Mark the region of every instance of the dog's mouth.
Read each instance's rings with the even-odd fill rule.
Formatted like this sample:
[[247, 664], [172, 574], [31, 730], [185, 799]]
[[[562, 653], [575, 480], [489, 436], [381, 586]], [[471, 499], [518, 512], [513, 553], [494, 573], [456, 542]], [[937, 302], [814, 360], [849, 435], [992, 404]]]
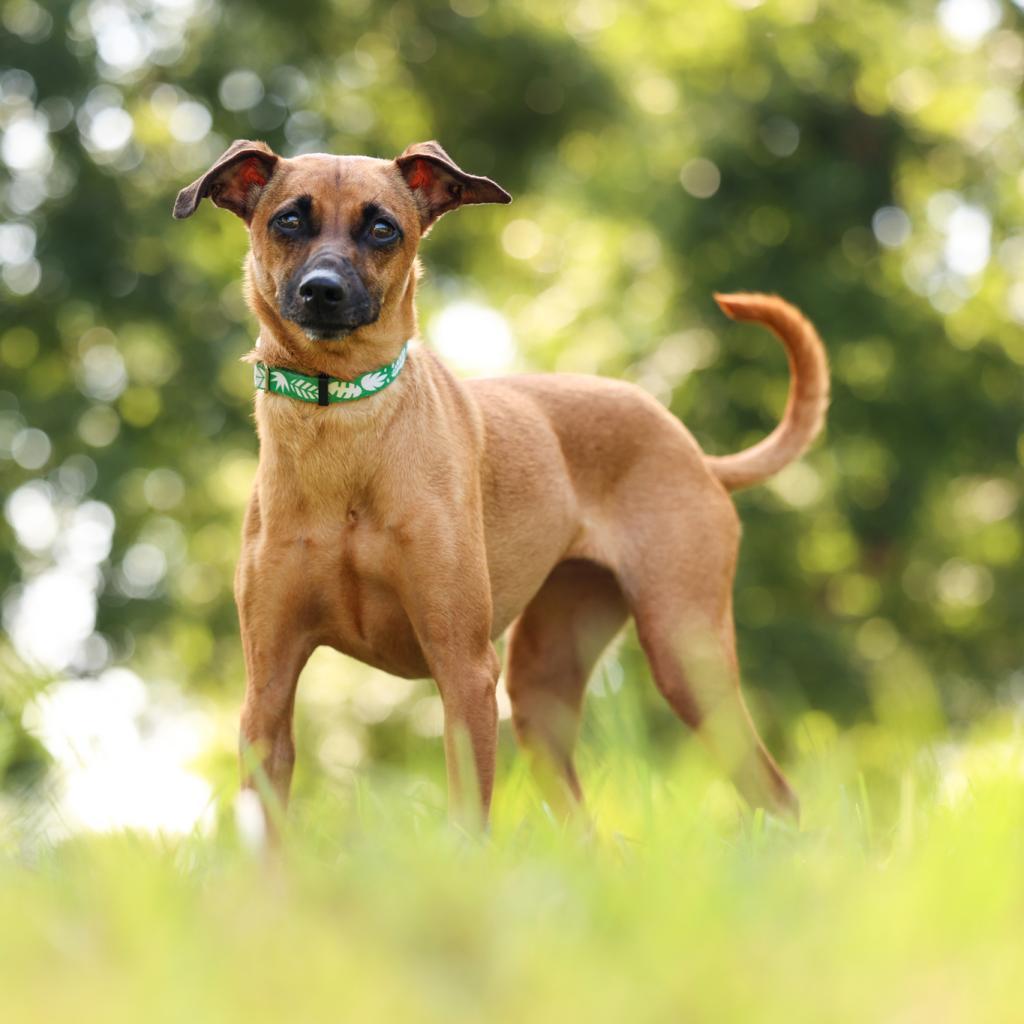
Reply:
[[300, 328], [309, 340], [319, 342], [342, 340], [360, 328], [375, 322], [378, 317], [377, 313], [368, 314], [336, 321], [329, 321], [284, 315], [289, 320]]
[[343, 339], [354, 331], [375, 322], [379, 317], [380, 305], [369, 293], [358, 274], [346, 259], [319, 260], [315, 265], [303, 267], [291, 278], [282, 295], [280, 306], [281, 315], [301, 328], [309, 339], [315, 341], [327, 341]]

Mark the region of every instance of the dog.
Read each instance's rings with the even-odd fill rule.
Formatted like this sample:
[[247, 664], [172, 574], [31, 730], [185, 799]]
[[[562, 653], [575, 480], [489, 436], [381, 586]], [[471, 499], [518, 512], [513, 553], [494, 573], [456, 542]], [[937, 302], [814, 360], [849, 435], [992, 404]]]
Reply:
[[238, 140], [175, 200], [174, 217], [189, 217], [205, 197], [244, 220], [251, 242], [244, 268], [247, 303], [260, 323], [255, 363], [259, 466], [246, 516], [235, 586], [247, 675], [241, 730], [243, 786], [262, 786], [264, 801], [286, 806], [295, 756], [292, 721], [298, 675], [314, 648], [324, 644], [398, 677], [433, 677], [442, 697], [450, 808], [461, 822], [486, 822], [494, 782], [498, 720], [495, 690], [501, 666], [494, 643], [508, 631], [506, 681], [517, 736], [530, 755], [550, 806], [568, 815], [583, 797], [572, 757], [587, 679], [602, 651], [631, 615], [657, 686], [679, 717], [704, 738], [749, 804], [793, 818], [798, 799], [758, 735], [740, 693], [731, 596], [741, 528], [729, 492], [761, 482], [799, 456], [821, 430], [830, 392], [827, 359], [817, 332], [796, 308], [778, 297], [749, 293], [715, 296], [729, 318], [763, 324], [777, 334], [788, 355], [792, 385], [783, 418], [768, 438], [740, 453], [708, 457], [682, 424], [642, 389], [620, 381], [567, 373], [458, 381], [429, 349], [415, 345], [419, 242], [442, 215], [465, 205], [512, 201], [495, 181], [463, 171], [436, 141], [412, 145], [394, 160], [318, 154], [282, 158], [261, 142]]

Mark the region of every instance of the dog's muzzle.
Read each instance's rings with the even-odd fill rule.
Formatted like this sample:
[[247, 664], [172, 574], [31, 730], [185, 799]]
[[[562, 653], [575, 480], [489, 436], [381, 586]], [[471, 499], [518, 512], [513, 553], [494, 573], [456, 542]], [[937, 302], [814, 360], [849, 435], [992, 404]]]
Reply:
[[321, 256], [300, 269], [293, 277], [286, 288], [281, 305], [282, 315], [300, 326], [311, 339], [318, 340], [337, 338], [375, 321], [379, 314], [379, 306], [370, 295], [356, 270], [346, 258], [335, 256]]

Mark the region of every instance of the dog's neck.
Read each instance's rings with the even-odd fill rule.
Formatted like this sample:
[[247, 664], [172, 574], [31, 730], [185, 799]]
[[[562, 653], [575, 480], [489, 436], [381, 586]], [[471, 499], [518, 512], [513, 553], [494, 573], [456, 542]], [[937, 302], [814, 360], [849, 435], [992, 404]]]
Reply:
[[315, 341], [309, 340], [298, 326], [283, 319], [278, 311], [255, 288], [247, 287], [247, 299], [260, 324], [260, 332], [256, 347], [246, 357], [248, 361], [261, 361], [269, 366], [289, 369], [313, 376], [323, 374], [343, 380], [351, 380], [363, 373], [380, 368], [394, 361], [406, 343], [418, 334], [415, 304], [416, 273], [410, 273], [403, 292], [396, 300], [383, 302], [380, 315], [374, 323], [359, 328], [340, 340]]

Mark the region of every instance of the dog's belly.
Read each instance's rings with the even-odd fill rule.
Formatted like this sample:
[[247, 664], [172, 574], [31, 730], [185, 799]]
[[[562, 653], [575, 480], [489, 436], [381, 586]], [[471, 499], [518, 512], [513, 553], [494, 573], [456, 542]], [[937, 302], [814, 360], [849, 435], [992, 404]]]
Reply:
[[[424, 678], [430, 675], [428, 664], [406, 610], [384, 567], [366, 559], [368, 545], [350, 545], [322, 563], [321, 569], [310, 582], [313, 599], [320, 610], [316, 631], [320, 642], [373, 667], [404, 678]], [[492, 638], [500, 637], [544, 581], [559, 559], [555, 549], [545, 552], [542, 558], [520, 558], [515, 569], [504, 563], [514, 549], [507, 540], [497, 555], [496, 576], [492, 576]]]
[[[415, 631], [398, 595], [390, 584], [370, 573], [362, 574], [350, 570], [332, 573], [318, 583], [320, 602], [325, 611], [318, 633], [323, 643], [350, 657], [394, 675], [406, 678], [425, 678], [431, 674]], [[533, 564], [531, 573], [519, 572], [494, 582], [492, 597], [493, 613], [492, 638], [496, 640], [501, 636], [542, 584], [558, 560], [553, 558], [550, 565]]]

